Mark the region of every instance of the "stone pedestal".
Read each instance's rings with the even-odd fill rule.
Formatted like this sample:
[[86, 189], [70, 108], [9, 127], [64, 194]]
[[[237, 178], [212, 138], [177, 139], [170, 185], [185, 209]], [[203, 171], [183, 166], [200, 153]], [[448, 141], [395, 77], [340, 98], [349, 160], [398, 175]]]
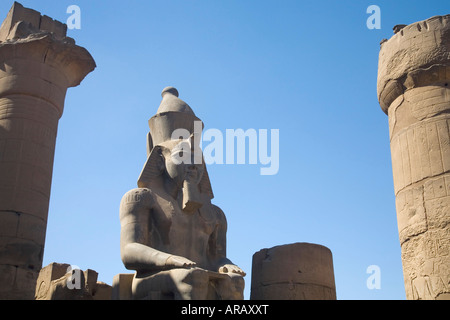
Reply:
[[450, 297], [449, 279], [450, 275], [450, 118], [450, 15], [438, 16], [406, 26], [401, 25], [394, 28], [396, 34], [389, 40], [382, 42], [379, 58], [378, 81], [378, 95], [381, 108], [389, 117], [390, 141], [399, 235], [401, 245], [405, 287], [407, 299], [441, 299]]
[[251, 295], [251, 300], [336, 300], [336, 292], [332, 256], [331, 251], [326, 247], [319, 245], [307, 243], [296, 243], [287, 245], [278, 246], [268, 249], [263, 249], [253, 255], [252, 270]]
[[58, 122], [63, 112], [65, 96], [67, 88], [77, 86], [87, 74], [95, 68], [95, 63], [91, 56], [85, 49], [75, 45], [74, 40], [65, 36], [67, 26], [35, 11], [14, 3], [0, 29], [0, 228], [0, 299], [33, 299], [36, 281], [42, 262], [50, 194], [55, 146]]

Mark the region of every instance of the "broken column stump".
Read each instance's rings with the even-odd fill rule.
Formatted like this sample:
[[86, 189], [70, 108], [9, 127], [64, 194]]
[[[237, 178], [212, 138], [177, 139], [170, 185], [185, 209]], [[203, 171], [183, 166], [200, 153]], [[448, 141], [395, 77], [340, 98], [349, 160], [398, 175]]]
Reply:
[[277, 246], [269, 249], [262, 249], [253, 255], [252, 270], [251, 295], [251, 300], [336, 300], [336, 293], [332, 254], [328, 248], [320, 245], [308, 243], [295, 243], [293, 244]]

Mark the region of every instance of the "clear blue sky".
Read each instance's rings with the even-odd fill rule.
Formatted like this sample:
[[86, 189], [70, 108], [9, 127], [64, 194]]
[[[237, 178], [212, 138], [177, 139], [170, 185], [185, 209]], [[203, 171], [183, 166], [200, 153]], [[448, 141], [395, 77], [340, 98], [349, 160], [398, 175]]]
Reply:
[[[215, 195], [214, 203], [223, 208], [228, 220], [228, 256], [247, 272], [245, 296], [250, 297], [252, 255], [260, 249], [297, 242], [310, 242], [326, 246], [332, 250], [338, 299], [405, 299], [392, 176], [387, 117], [379, 107], [376, 93], [377, 67], [380, 40], [393, 36], [392, 27], [397, 24], [408, 24], [437, 15], [448, 14], [450, 7], [446, 1], [265, 1], [261, 0], [191, 1], [166, 1], [21, 0], [22, 4], [63, 22], [69, 17], [65, 9], [74, 3], [81, 8], [81, 29], [67, 32], [78, 44], [88, 49], [96, 61], [97, 69], [86, 78], [79, 87], [69, 89], [57, 140], [44, 263], [62, 262], [96, 270], [101, 281], [111, 284], [114, 275], [127, 271], [120, 260], [119, 241], [119, 203], [123, 194], [135, 186], [146, 157], [147, 120], [157, 111], [164, 86], [174, 86], [208, 128], [225, 129], [280, 129], [280, 167], [277, 176], [260, 176], [260, 165], [209, 165], [208, 169]], [[381, 10], [381, 29], [369, 30], [366, 25], [368, 5], [377, 4]], [[375, 264], [381, 269], [381, 289], [368, 290], [366, 268]], [[13, 1], [1, 1], [0, 10], [3, 20]]]

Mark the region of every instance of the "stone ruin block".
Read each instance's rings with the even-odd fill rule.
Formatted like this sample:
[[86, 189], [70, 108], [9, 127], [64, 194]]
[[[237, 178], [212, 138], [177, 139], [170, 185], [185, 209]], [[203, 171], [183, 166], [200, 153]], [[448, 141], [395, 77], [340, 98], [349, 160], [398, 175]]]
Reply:
[[[39, 12], [32, 9], [23, 7], [20, 3], [15, 2], [0, 28], [0, 41], [3, 41], [15, 38], [15, 33], [20, 31], [20, 29], [25, 27], [37, 31], [51, 32], [56, 39], [62, 39], [66, 37], [67, 29], [67, 25], [51, 18], [45, 15], [41, 15]], [[23, 26], [19, 27], [19, 23], [24, 22]]]
[[112, 287], [102, 282], [97, 282], [98, 274], [95, 270], [88, 269], [85, 271], [77, 270], [73, 272], [69, 264], [53, 263], [41, 269], [37, 281], [35, 300], [111, 300]]

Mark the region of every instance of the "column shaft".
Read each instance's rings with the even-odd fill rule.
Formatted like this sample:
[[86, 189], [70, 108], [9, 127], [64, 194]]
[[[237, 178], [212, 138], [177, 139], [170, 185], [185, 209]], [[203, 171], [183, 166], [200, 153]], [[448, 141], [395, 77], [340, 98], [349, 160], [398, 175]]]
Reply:
[[408, 299], [441, 299], [450, 298], [449, 280], [450, 276], [450, 160], [450, 16], [436, 17], [409, 25], [400, 30], [389, 40], [381, 46], [378, 79], [378, 92], [381, 106], [389, 117], [390, 140], [397, 216], [406, 294]]
[[0, 299], [34, 299], [36, 280], [42, 265], [44, 249], [58, 122], [63, 113], [66, 88], [78, 85], [85, 76], [96, 67], [92, 58], [86, 50], [75, 45], [73, 39], [65, 38], [65, 29], [62, 24], [47, 17], [42, 17], [39, 12], [25, 8], [16, 2], [0, 28]]

